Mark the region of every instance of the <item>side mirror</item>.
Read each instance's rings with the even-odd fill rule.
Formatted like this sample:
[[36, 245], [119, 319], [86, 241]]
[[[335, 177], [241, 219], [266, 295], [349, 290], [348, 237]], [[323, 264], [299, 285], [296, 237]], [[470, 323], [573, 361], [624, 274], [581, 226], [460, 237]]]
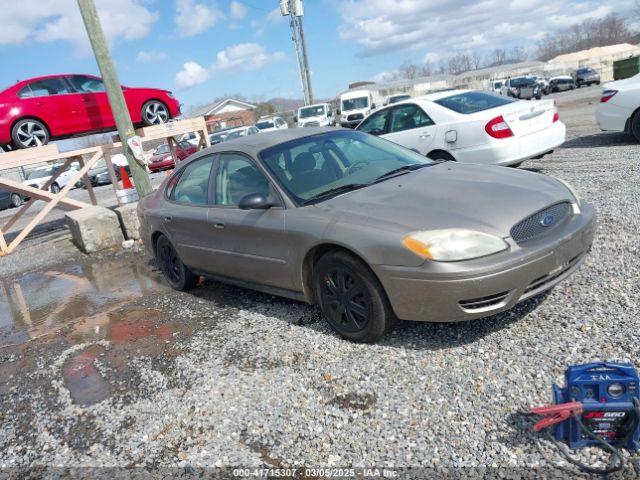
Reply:
[[242, 210], [264, 210], [269, 209], [272, 205], [267, 196], [261, 193], [253, 193], [245, 196], [241, 199], [238, 206]]
[[376, 109], [376, 104], [374, 103], [371, 104], [371, 109], [374, 110]]
[[293, 117], [293, 122], [296, 123], [298, 122], [298, 117], [296, 116]]
[[337, 109], [336, 112], [337, 115], [341, 115], [341, 110], [339, 109]]

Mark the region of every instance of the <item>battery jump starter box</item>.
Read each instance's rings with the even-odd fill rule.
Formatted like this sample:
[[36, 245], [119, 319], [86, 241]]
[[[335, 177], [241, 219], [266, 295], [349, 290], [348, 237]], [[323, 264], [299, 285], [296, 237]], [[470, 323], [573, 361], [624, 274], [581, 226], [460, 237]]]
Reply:
[[[583, 405], [582, 423], [592, 432], [614, 446], [634, 450], [639, 450], [640, 429], [633, 398], [638, 398], [639, 378], [635, 369], [631, 364], [594, 363], [584, 365], [571, 366], [566, 371], [566, 388], [561, 388], [554, 383], [553, 388], [555, 404], [580, 401]], [[596, 440], [589, 438], [581, 429], [574, 417], [557, 424], [555, 428], [555, 436], [557, 440], [566, 442], [572, 450], [598, 444]]]

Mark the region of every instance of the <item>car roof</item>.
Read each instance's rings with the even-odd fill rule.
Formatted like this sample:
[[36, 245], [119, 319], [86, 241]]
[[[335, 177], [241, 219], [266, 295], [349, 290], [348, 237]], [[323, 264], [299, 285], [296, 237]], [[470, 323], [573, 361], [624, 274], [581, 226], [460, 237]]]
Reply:
[[[419, 97], [413, 97], [411, 100], [416, 101], [414, 100], [419, 100], [434, 101], [459, 94], [470, 92], [472, 90], [464, 89], [452, 89], [450, 90], [445, 90], [437, 92], [430, 93]], [[405, 101], [409, 102], [409, 100]]]

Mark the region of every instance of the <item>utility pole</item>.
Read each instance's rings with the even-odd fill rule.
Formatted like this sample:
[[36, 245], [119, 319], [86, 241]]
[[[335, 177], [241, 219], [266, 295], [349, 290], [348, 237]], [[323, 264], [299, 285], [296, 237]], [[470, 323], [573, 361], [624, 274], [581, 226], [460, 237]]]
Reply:
[[105, 87], [111, 109], [113, 114], [125, 157], [130, 168], [138, 193], [141, 198], [152, 193], [152, 189], [148, 173], [136, 160], [127, 142], [132, 137], [136, 135], [126, 104], [120, 83], [117, 76], [93, 0], [77, 0], [78, 5], [88, 34]]
[[313, 104], [313, 96], [311, 84], [311, 75], [309, 67], [304, 30], [302, 24], [303, 9], [302, 0], [280, 0], [280, 7], [282, 16], [290, 16], [291, 20], [290, 23], [292, 30], [294, 43], [304, 95], [305, 105]]

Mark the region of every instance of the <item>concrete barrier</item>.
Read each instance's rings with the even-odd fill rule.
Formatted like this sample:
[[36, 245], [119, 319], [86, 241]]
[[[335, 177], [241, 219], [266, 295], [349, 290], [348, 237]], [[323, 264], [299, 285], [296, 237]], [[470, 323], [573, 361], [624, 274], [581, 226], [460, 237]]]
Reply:
[[119, 219], [124, 235], [127, 239], [137, 240], [140, 239], [140, 231], [139, 233], [140, 225], [139, 218], [137, 214], [137, 202], [135, 203], [126, 204], [116, 208], [115, 211]]
[[69, 212], [65, 216], [68, 225], [71, 232], [73, 241], [79, 249], [85, 253], [92, 253], [109, 248], [116, 247], [121, 247], [124, 239], [118, 215], [113, 211], [103, 207], [93, 206]]

